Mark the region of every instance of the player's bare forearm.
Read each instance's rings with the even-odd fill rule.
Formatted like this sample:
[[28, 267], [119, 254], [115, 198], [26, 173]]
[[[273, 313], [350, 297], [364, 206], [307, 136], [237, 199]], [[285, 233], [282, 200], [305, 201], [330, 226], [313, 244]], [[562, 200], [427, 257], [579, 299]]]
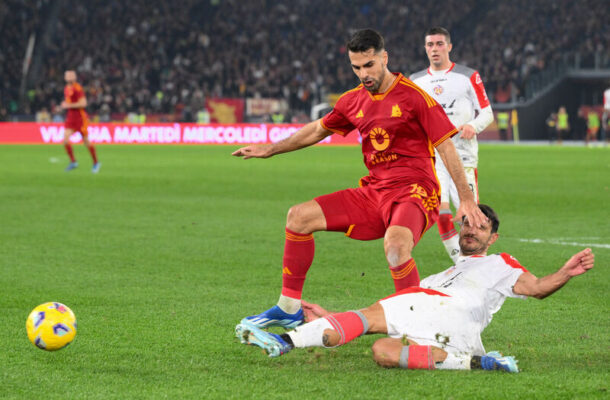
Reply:
[[471, 224], [475, 226], [479, 226], [484, 222], [486, 218], [478, 207], [475, 201], [474, 196], [467, 182], [463, 166], [453, 143], [451, 140], [446, 140], [436, 147], [444, 164], [449, 172], [458, 192], [460, 200], [460, 206], [456, 214], [455, 220], [460, 221], [463, 216], [467, 217]]
[[549, 296], [564, 286], [571, 278], [585, 273], [594, 266], [594, 255], [591, 249], [585, 249], [574, 255], [555, 273], [539, 278], [528, 272], [522, 274], [515, 284], [513, 291], [517, 294], [524, 295], [541, 299]]
[[292, 135], [276, 143], [270, 144], [254, 145], [243, 147], [232, 153], [232, 155], [244, 157], [244, 159], [253, 158], [267, 158], [277, 154], [285, 153], [303, 148], [317, 143], [332, 133], [322, 127], [318, 120], [309, 123]]

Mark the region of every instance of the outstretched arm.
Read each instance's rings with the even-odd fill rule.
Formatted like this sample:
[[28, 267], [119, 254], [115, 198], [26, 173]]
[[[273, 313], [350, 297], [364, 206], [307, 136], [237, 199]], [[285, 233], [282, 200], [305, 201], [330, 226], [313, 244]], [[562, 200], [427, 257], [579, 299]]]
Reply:
[[460, 200], [460, 206], [453, 221], [461, 221], [465, 215], [474, 227], [480, 227], [486, 219], [485, 215], [481, 212], [474, 199], [474, 196], [467, 182], [463, 167], [452, 140], [445, 140], [436, 147], [444, 164], [449, 172], [458, 192]]
[[292, 151], [315, 144], [332, 133], [321, 126], [319, 119], [306, 125], [292, 135], [276, 143], [246, 146], [239, 149], [231, 154], [235, 156], [242, 156], [246, 159], [253, 158], [267, 158], [274, 155]]
[[594, 266], [594, 255], [589, 247], [575, 254], [555, 273], [539, 278], [528, 272], [522, 274], [514, 285], [513, 290], [514, 294], [524, 295], [534, 297], [541, 299], [550, 295], [565, 285], [571, 278], [585, 273]]

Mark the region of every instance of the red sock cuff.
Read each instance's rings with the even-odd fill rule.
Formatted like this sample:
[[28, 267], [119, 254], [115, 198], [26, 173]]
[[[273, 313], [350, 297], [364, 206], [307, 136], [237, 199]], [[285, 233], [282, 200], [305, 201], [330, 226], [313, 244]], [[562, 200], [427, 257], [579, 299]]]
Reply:
[[295, 241], [302, 241], [313, 240], [313, 234], [305, 234], [299, 233], [292, 231], [287, 228], [285, 228], [286, 235], [286, 239], [288, 240]]
[[413, 258], [411, 258], [404, 263], [396, 267], [390, 267], [390, 271], [393, 279], [402, 279], [409, 275], [414, 268], [416, 268], [416, 264]]
[[451, 233], [455, 234], [457, 233], [455, 229], [454, 224], [452, 220], [452, 213], [448, 212], [439, 215], [438, 222], [437, 222], [440, 235], [445, 239], [444, 236]]
[[430, 370], [435, 369], [435, 363], [432, 357], [432, 351], [430, 346], [410, 345], [412, 346], [404, 346], [401, 352], [399, 360], [399, 367], [406, 369], [426, 369]]
[[341, 338], [339, 345], [343, 345], [364, 334], [368, 329], [368, 322], [362, 313], [358, 311], [347, 311], [349, 312], [338, 313], [329, 315], [323, 318], [327, 319], [337, 333], [338, 332]]
[[397, 292], [408, 287], [415, 286], [419, 286], [420, 280], [419, 275], [415, 261], [411, 258], [404, 263], [396, 267], [390, 267], [391, 275], [394, 281], [395, 288]]

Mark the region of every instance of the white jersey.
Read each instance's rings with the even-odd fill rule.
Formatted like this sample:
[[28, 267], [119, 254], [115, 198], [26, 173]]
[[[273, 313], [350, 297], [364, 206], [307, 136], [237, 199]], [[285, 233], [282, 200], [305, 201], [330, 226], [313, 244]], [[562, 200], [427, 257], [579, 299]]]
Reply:
[[460, 257], [456, 265], [443, 272], [428, 277], [421, 281], [420, 287], [408, 288], [380, 301], [383, 308], [390, 337], [400, 337], [405, 336], [421, 345], [433, 345], [454, 353], [465, 353], [483, 356], [486, 353], [479, 335], [490, 322], [494, 313], [498, 311], [507, 297], [526, 298], [513, 292], [513, 287], [521, 274], [527, 271], [518, 261], [506, 253], [492, 255], [480, 256]]
[[513, 286], [521, 274], [527, 271], [516, 259], [505, 253], [485, 256], [460, 256], [456, 265], [443, 272], [430, 276], [421, 281], [420, 286], [426, 288], [437, 290], [448, 295], [465, 299], [470, 308], [472, 315], [481, 325], [481, 331], [490, 323], [493, 314], [499, 310], [507, 297], [527, 298], [513, 293]]
[[605, 90], [604, 95], [604, 110], [606, 111], [610, 111], [610, 88], [609, 88]]
[[[475, 70], [459, 64], [452, 63], [451, 67], [447, 70], [435, 71], [429, 68], [412, 74], [409, 78], [434, 98], [443, 108], [452, 123], [457, 127], [467, 123], [473, 126], [477, 134], [486, 128], [493, 120], [493, 112], [479, 73]], [[464, 166], [477, 168], [478, 158], [478, 143], [476, 138], [465, 140], [461, 138], [461, 134], [457, 134], [452, 139]], [[442, 162], [437, 154], [437, 165]]]

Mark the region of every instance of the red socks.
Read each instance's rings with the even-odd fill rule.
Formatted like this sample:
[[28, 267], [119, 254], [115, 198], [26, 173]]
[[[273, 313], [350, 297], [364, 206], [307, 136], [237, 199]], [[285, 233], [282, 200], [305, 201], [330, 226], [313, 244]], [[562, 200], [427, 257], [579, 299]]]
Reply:
[[286, 228], [286, 237], [283, 261], [283, 278], [282, 295], [297, 299], [301, 299], [302, 292], [306, 274], [313, 261], [315, 249], [313, 234], [302, 234], [293, 232]]
[[71, 162], [75, 162], [75, 160], [72, 147], [70, 143], [64, 145], [66, 151], [71, 161]]
[[451, 210], [440, 214], [437, 224], [438, 224], [439, 233], [443, 241], [450, 239], [458, 234], [455, 228], [454, 224], [452, 220], [452, 215]]
[[92, 145], [88, 147], [88, 149], [91, 155], [94, 164], [98, 164], [97, 163], [96, 151], [93, 145]]
[[390, 267], [390, 271], [395, 285], [396, 292], [411, 286], [419, 286], [420, 280], [418, 272], [415, 261], [411, 258], [404, 263], [396, 267]]
[[332, 314], [325, 317], [332, 326], [335, 331], [339, 334], [341, 338], [338, 345], [342, 345], [351, 341], [367, 332], [369, 327], [368, 322], [362, 313], [358, 311], [350, 311], [346, 312]]
[[[75, 162], [76, 161], [74, 155], [72, 145], [69, 143], [64, 145], [66, 151], [69, 157], [71, 162]], [[94, 165], [95, 164], [97, 163], [97, 159], [95, 147], [92, 145], [88, 147], [89, 151], [93, 160]]]
[[430, 370], [435, 369], [435, 363], [432, 356], [431, 346], [412, 345], [408, 346], [404, 346], [401, 352], [399, 360], [399, 366], [404, 369], [426, 369]]

